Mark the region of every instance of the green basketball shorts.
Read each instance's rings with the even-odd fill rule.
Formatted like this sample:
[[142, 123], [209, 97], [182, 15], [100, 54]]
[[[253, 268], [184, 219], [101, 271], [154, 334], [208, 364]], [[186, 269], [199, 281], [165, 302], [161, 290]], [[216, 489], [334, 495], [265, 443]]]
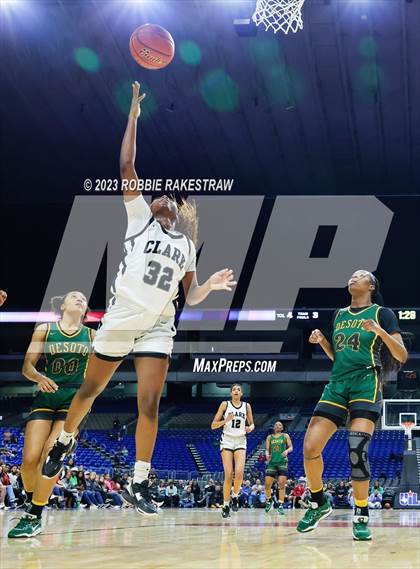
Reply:
[[312, 416], [318, 416], [325, 417], [333, 421], [339, 427], [345, 422], [349, 413], [351, 420], [357, 418], [366, 418], [376, 422], [381, 415], [382, 403], [382, 381], [380, 368], [370, 368], [360, 372], [348, 374], [342, 378], [334, 379], [327, 384]]
[[288, 471], [287, 464], [283, 463], [273, 463], [270, 461], [267, 465], [265, 474], [270, 477], [275, 478], [279, 476], [283, 476], [287, 477]]
[[33, 401], [27, 421], [36, 420], [50, 420], [54, 421], [65, 420], [69, 408], [77, 389], [73, 388], [59, 387], [58, 391], [54, 393], [50, 393], [38, 392]]

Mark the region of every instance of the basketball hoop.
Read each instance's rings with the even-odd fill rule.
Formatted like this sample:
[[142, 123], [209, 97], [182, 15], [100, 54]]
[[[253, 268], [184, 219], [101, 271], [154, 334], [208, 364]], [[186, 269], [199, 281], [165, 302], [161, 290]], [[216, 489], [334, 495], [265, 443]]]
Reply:
[[256, 9], [252, 18], [257, 26], [263, 24], [266, 30], [272, 29], [276, 33], [281, 29], [286, 35], [290, 30], [294, 33], [303, 28], [302, 10], [305, 0], [257, 0]]

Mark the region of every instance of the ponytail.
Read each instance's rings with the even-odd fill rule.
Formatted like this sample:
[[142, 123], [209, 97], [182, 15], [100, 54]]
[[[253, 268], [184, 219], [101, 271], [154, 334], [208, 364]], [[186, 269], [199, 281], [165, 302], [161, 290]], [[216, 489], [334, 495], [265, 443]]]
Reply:
[[66, 295], [61, 295], [63, 296], [55, 296], [51, 298], [50, 304], [53, 312], [61, 317], [62, 317], [63, 313], [63, 311], [61, 307], [65, 299]]
[[[402, 364], [397, 360], [393, 357], [390, 351], [387, 346], [383, 343], [381, 348], [380, 355], [381, 362], [382, 368], [382, 374], [385, 381], [391, 373], [396, 372], [400, 370]], [[371, 296], [372, 302], [381, 306], [385, 305], [384, 304], [384, 300], [380, 291], [380, 284], [378, 279], [370, 272], [371, 281], [375, 288]]]

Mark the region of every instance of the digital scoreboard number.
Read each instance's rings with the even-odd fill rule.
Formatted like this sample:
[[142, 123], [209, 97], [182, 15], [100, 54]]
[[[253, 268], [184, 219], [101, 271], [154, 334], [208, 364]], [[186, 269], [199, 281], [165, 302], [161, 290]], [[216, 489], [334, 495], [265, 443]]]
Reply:
[[398, 310], [398, 316], [399, 320], [416, 320], [417, 318], [417, 311], [415, 310]]

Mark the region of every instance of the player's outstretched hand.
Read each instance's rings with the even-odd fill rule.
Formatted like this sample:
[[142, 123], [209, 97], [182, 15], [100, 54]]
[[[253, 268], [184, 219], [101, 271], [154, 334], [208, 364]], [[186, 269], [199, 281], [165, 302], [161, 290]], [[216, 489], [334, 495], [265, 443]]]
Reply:
[[232, 287], [238, 283], [234, 279], [233, 271], [227, 268], [213, 274], [209, 278], [210, 290], [223, 290], [232, 291]]
[[139, 82], [135, 81], [132, 85], [132, 89], [133, 93], [132, 96], [132, 100], [130, 110], [130, 114], [134, 119], [138, 119], [141, 113], [141, 103], [147, 95], [144, 93], [140, 95], [140, 86]]
[[318, 344], [323, 343], [321, 342], [325, 340], [325, 337], [319, 329], [314, 329], [316, 330], [313, 330], [309, 338], [309, 342], [313, 344]]
[[46, 393], [55, 393], [58, 389], [58, 385], [51, 379], [47, 377], [45, 377], [39, 381], [38, 382], [38, 386], [40, 391]]

